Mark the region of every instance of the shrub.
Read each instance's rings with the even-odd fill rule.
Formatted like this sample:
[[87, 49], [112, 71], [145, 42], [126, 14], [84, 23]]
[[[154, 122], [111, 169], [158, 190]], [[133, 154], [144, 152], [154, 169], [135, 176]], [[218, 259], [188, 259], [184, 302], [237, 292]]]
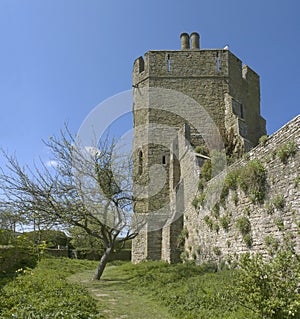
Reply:
[[185, 241], [189, 237], [189, 233], [187, 229], [188, 228], [183, 228], [183, 229], [178, 237], [177, 242], [177, 247], [182, 248], [184, 247]]
[[68, 245], [70, 238], [67, 237], [65, 233], [61, 231], [51, 230], [41, 230], [39, 231], [35, 231], [27, 232], [21, 236], [26, 236], [27, 237], [25, 238], [35, 244], [39, 244], [43, 242], [45, 242], [47, 246], [47, 248], [56, 248], [60, 246], [64, 247]]
[[200, 179], [198, 183], [198, 191], [202, 192], [204, 189], [204, 183], [202, 179]]
[[251, 224], [249, 220], [245, 215], [244, 217], [239, 218], [236, 222], [236, 226], [239, 231], [242, 235], [243, 240], [248, 248], [251, 248], [252, 244], [253, 241], [252, 236], [250, 233], [251, 229]]
[[220, 256], [221, 254], [221, 249], [219, 247], [215, 246], [214, 248], [213, 246], [213, 251], [216, 256]]
[[265, 209], [267, 213], [268, 214], [270, 215], [274, 213], [274, 208], [272, 204], [272, 202], [269, 202], [269, 201], [265, 203]]
[[225, 216], [220, 217], [220, 219], [219, 219], [221, 227], [226, 231], [228, 231], [230, 222], [231, 221], [231, 217], [227, 214], [223, 215]]
[[226, 175], [226, 176], [224, 180], [224, 185], [226, 185], [229, 189], [236, 190], [237, 188], [237, 179], [239, 174], [239, 170], [234, 170], [230, 172]]
[[278, 228], [278, 230], [282, 231], [283, 229], [284, 231], [284, 222], [282, 218], [281, 217], [277, 217], [279, 218], [276, 218], [274, 222], [275, 224]]
[[207, 156], [209, 156], [209, 151], [206, 145], [198, 145], [200, 146], [196, 146], [195, 151], [197, 153]]
[[276, 153], [279, 158], [281, 161], [281, 162], [286, 164], [289, 157], [293, 156], [295, 155], [297, 150], [297, 146], [295, 142], [292, 141], [285, 144], [278, 149]]
[[205, 192], [201, 194], [200, 195], [198, 198], [198, 205], [203, 206], [206, 198], [206, 193]]
[[42, 245], [35, 245], [28, 239], [26, 235], [20, 235], [22, 236], [12, 237], [11, 244], [10, 246], [5, 246], [1, 248], [0, 271], [0, 276], [5, 276], [3, 275], [9, 276], [14, 274], [17, 269], [33, 268], [36, 264], [41, 255]]
[[206, 224], [210, 229], [211, 231], [213, 227], [213, 222], [210, 216], [206, 215], [204, 218], [204, 221]]
[[252, 201], [255, 202], [262, 202], [264, 198], [265, 194], [266, 172], [265, 168], [260, 161], [256, 160], [252, 160], [245, 166], [239, 171], [238, 182], [239, 185], [244, 192], [249, 194]]
[[199, 208], [199, 204], [201, 206], [203, 206], [206, 198], [206, 193], [204, 192], [202, 193], [197, 197], [194, 198], [192, 202], [192, 204], [196, 209]]
[[[266, 172], [265, 168], [260, 161], [256, 160], [252, 160], [245, 166], [241, 168], [233, 170], [226, 175], [220, 197], [221, 204], [225, 205], [225, 199], [228, 195], [230, 190], [236, 190], [239, 186], [245, 193], [249, 194], [250, 198], [253, 202], [259, 202], [263, 201], [265, 194]], [[237, 205], [238, 199], [237, 194], [235, 194], [233, 200]]]
[[245, 217], [239, 217], [241, 218], [237, 219], [236, 224], [237, 229], [239, 230], [242, 235], [245, 235], [249, 233], [251, 229], [251, 224], [248, 218], [244, 216]]
[[251, 234], [249, 233], [245, 234], [242, 236], [244, 242], [248, 248], [251, 248], [252, 247], [253, 239]]
[[13, 231], [5, 229], [0, 229], [0, 245], [8, 245], [12, 243], [15, 239], [16, 235]]
[[192, 206], [195, 208], [198, 208], [198, 199], [199, 198], [195, 197], [192, 202]]
[[264, 145], [265, 145], [268, 139], [268, 135], [262, 135], [259, 139], [259, 144]]
[[201, 170], [201, 179], [203, 179], [205, 181], [209, 181], [211, 179], [212, 175], [212, 171], [211, 160], [206, 160], [204, 164], [202, 165]]
[[237, 206], [239, 199], [237, 192], [235, 191], [232, 196], [232, 199], [235, 205], [236, 206]]
[[272, 255], [278, 250], [279, 246], [279, 239], [278, 239], [273, 235], [269, 235], [264, 238], [265, 245], [268, 247], [268, 252]]
[[220, 227], [218, 223], [213, 223], [213, 230], [217, 232], [218, 234], [219, 232]]
[[285, 248], [278, 251], [276, 255], [268, 262], [264, 260], [261, 254], [252, 255], [248, 254], [243, 255], [239, 264], [239, 269], [237, 278], [235, 284], [235, 292], [240, 304], [246, 308], [251, 309], [258, 314], [259, 318], [278, 319], [283, 319], [300, 318], [299, 288], [300, 266], [300, 257], [293, 251]]
[[272, 199], [272, 204], [273, 204], [275, 208], [282, 210], [284, 208], [285, 204], [285, 200], [283, 195], [278, 195]]

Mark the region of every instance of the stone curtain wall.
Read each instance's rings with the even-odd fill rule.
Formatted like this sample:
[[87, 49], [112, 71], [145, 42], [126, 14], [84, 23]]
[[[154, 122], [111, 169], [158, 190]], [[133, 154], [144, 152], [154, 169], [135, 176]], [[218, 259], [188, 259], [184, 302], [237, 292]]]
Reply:
[[[293, 240], [296, 250], [300, 252], [300, 133], [300, 114], [266, 140], [264, 144], [260, 144], [245, 155], [243, 159], [230, 166], [228, 171], [232, 171], [238, 168], [243, 167], [253, 160], [261, 162], [266, 172], [266, 180], [263, 200], [259, 203], [253, 203], [250, 197], [239, 187], [235, 190], [230, 189], [228, 194], [214, 208], [210, 209], [198, 203], [198, 208], [193, 207], [190, 202], [185, 204], [184, 228], [187, 235], [183, 257], [187, 259], [193, 259], [198, 263], [209, 261], [231, 260], [238, 254], [249, 251], [267, 254], [270, 249], [274, 249], [283, 242], [284, 238], [288, 237]], [[185, 189], [186, 193], [194, 190]], [[210, 184], [215, 182], [211, 179]], [[183, 170], [187, 169], [181, 166]]]

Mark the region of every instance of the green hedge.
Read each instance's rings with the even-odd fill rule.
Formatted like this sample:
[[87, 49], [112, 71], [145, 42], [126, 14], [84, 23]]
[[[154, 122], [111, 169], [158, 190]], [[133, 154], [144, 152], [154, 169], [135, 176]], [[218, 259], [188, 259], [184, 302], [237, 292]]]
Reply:
[[34, 254], [29, 248], [16, 246], [17, 247], [11, 246], [2, 246], [0, 249], [0, 275], [1, 277], [10, 275], [15, 273], [19, 269], [32, 268], [36, 265], [38, 258], [37, 254]]

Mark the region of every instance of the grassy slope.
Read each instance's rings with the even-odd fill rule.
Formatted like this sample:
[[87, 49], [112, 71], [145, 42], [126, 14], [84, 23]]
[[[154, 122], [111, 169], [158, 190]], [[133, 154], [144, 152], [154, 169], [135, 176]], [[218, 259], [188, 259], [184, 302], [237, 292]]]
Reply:
[[70, 278], [74, 282], [82, 282], [89, 290], [102, 304], [101, 309], [107, 309], [103, 312], [110, 319], [130, 318], [161, 319], [177, 318], [184, 319], [255, 319], [252, 313], [243, 309], [230, 300], [230, 295], [229, 291], [232, 280], [233, 273], [229, 271], [215, 273], [214, 268], [201, 267], [197, 267], [190, 265], [170, 265], [160, 262], [148, 262], [133, 266], [129, 263], [121, 266], [108, 266], [101, 281], [97, 282], [91, 281], [92, 275], [91, 271], [75, 274]]
[[77, 285], [66, 281], [66, 277], [73, 273], [94, 268], [95, 264], [87, 261], [83, 261], [64, 259], [43, 259], [34, 270], [18, 270], [19, 275], [14, 280], [7, 283], [0, 291], [1, 296], [0, 301], [0, 319], [10, 318], [43, 319], [51, 318], [64, 319], [82, 319], [103, 318], [96, 302], [81, 285]]
[[142, 293], [132, 285], [129, 281], [131, 277], [129, 273], [125, 272], [123, 268], [118, 266], [107, 266], [103, 278], [99, 281], [90, 281], [93, 276], [93, 271], [85, 271], [81, 273], [73, 274], [69, 279], [74, 282], [83, 284], [100, 303], [102, 309], [106, 309], [103, 312], [108, 319], [119, 319], [123, 318], [136, 319], [174, 319], [174, 316], [170, 315], [166, 307], [161, 304], [151, 296]]
[[[45, 318], [53, 310], [63, 310], [63, 313], [56, 318], [99, 318], [100, 312], [106, 319], [153, 319], [253, 319], [257, 318], [231, 301], [229, 291], [234, 273], [227, 271], [215, 273], [213, 268], [203, 267], [197, 267], [190, 265], [170, 265], [160, 262], [148, 262], [133, 266], [129, 263], [118, 266], [108, 265], [101, 281], [92, 281], [93, 273], [96, 267], [96, 262], [62, 259], [47, 259], [42, 261], [34, 271], [24, 275], [14, 282], [9, 283], [3, 290], [5, 294], [0, 301], [0, 314], [3, 306], [1, 318], [10, 318], [8, 308], [14, 307], [13, 313], [19, 312], [16, 318]], [[41, 313], [40, 317], [28, 317], [29, 313]], [[86, 288], [95, 299], [90, 299]]]

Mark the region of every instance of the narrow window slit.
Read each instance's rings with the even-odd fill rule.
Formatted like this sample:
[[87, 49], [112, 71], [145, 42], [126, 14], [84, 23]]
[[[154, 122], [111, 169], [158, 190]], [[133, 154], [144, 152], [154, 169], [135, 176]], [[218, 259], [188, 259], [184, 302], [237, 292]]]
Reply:
[[243, 104], [240, 104], [240, 116], [243, 120], [244, 116], [244, 111]]
[[217, 51], [216, 62], [216, 69], [218, 73], [221, 71], [221, 63], [220, 58], [218, 53]]
[[167, 58], [167, 67], [169, 73], [171, 70], [170, 56], [168, 53]]
[[143, 171], [143, 152], [140, 150], [138, 154], [138, 174], [141, 175]]

